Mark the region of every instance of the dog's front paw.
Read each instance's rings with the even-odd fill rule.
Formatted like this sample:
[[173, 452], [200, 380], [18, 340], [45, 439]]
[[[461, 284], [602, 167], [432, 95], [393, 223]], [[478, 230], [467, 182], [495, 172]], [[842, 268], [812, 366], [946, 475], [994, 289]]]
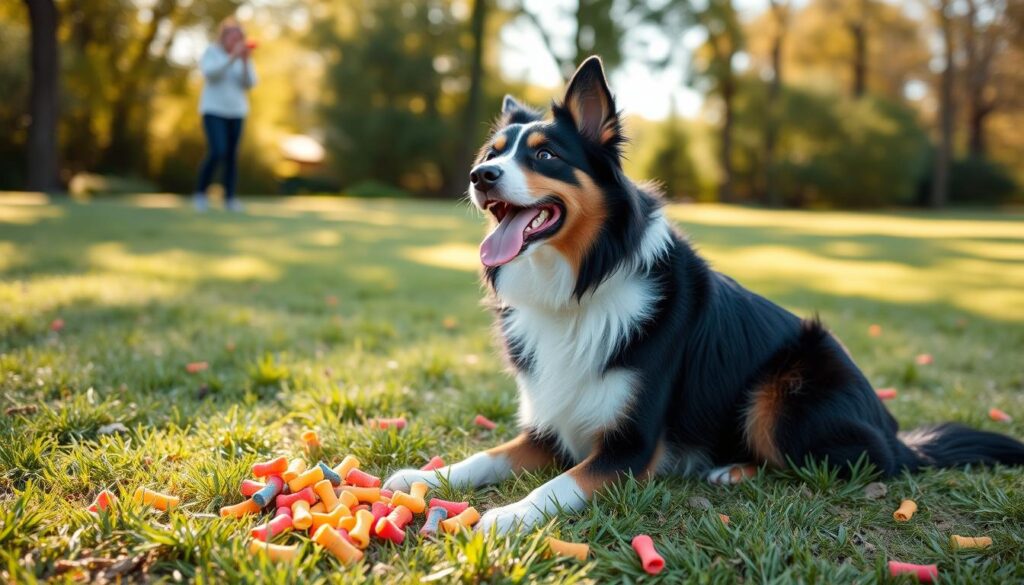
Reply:
[[543, 513], [532, 504], [524, 500], [505, 506], [489, 510], [482, 516], [475, 529], [487, 533], [493, 526], [499, 534], [505, 534], [516, 528], [526, 531], [531, 529], [543, 520]]
[[413, 482], [423, 482], [432, 488], [437, 487], [438, 483], [437, 474], [433, 471], [425, 471], [411, 468], [397, 471], [388, 478], [383, 484], [383, 488], [387, 490], [408, 492]]

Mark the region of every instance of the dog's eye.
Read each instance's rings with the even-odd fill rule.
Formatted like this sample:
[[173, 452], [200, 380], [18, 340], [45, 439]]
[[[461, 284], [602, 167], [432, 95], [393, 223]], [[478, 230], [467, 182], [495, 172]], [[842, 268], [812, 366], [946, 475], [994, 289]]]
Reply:
[[542, 160], [549, 160], [557, 158], [555, 154], [548, 149], [539, 149], [536, 154], [536, 158]]
[[494, 150], [490, 150], [486, 155], [484, 161], [488, 161], [496, 157], [498, 155], [497, 154]]

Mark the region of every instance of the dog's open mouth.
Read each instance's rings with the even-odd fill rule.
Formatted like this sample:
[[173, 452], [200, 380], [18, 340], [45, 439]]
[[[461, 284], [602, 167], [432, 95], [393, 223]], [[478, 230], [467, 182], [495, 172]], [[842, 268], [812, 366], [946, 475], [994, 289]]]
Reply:
[[491, 212], [500, 223], [483, 241], [480, 248], [481, 261], [485, 266], [494, 267], [502, 265], [512, 260], [522, 253], [530, 242], [553, 234], [558, 229], [563, 214], [560, 205], [549, 201], [543, 201], [538, 205], [527, 207], [516, 206], [502, 200], [492, 199], [485, 204], [485, 209]]

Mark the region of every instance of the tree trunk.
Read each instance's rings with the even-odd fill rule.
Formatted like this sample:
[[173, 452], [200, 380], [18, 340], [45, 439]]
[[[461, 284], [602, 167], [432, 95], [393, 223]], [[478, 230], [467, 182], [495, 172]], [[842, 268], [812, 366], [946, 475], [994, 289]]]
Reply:
[[473, 43], [470, 56], [470, 83], [463, 112], [461, 140], [455, 154], [449, 181], [450, 185], [446, 189], [446, 193], [459, 194], [468, 183], [468, 174], [472, 163], [473, 151], [477, 144], [479, 131], [478, 126], [481, 119], [481, 104], [483, 84], [483, 65], [486, 22], [489, 0], [475, 0], [471, 17], [471, 35]]
[[29, 110], [31, 119], [28, 140], [28, 189], [38, 191], [56, 191], [60, 189], [59, 166], [59, 151], [57, 131], [59, 115], [59, 58], [57, 36], [59, 16], [54, 0], [25, 0], [29, 14], [31, 33], [31, 88]]
[[788, 6], [781, 5], [775, 0], [771, 0], [771, 7], [774, 23], [774, 35], [772, 39], [771, 56], [772, 79], [769, 84], [766, 109], [767, 113], [764, 129], [763, 144], [762, 193], [764, 204], [771, 207], [778, 207], [781, 203], [777, 187], [774, 180], [775, 172], [775, 155], [780, 118], [779, 101], [781, 94], [783, 72], [782, 63], [782, 55], [784, 39], [787, 25], [787, 14]]
[[985, 157], [987, 149], [985, 134], [985, 121], [990, 111], [988, 108], [980, 107], [979, 103], [980, 99], [974, 98], [978, 101], [972, 101], [969, 123], [969, 154], [974, 157]]
[[866, 92], [868, 68], [867, 35], [867, 25], [870, 0], [859, 0], [857, 9], [859, 13], [853, 20], [848, 21], [847, 26], [853, 39], [852, 74], [852, 95], [856, 98], [862, 97]]
[[726, 72], [721, 82], [721, 95], [723, 102], [723, 122], [721, 128], [720, 143], [720, 163], [722, 171], [722, 176], [718, 191], [720, 201], [728, 203], [734, 201], [733, 180], [733, 170], [731, 157], [734, 120], [734, 97], [736, 92], [735, 79], [730, 66], [730, 70]]
[[937, 11], [944, 44], [944, 62], [940, 80], [939, 127], [940, 131], [929, 203], [932, 208], [940, 208], [945, 206], [948, 200], [949, 172], [952, 156], [952, 147], [954, 114], [953, 110], [954, 60], [952, 21], [949, 11], [949, 0], [939, 0]]
[[964, 51], [966, 55], [967, 63], [964, 80], [967, 86], [968, 130], [969, 134], [968, 145], [970, 155], [980, 157], [986, 154], [985, 121], [995, 106], [994, 102], [985, 98], [985, 90], [991, 76], [991, 70], [994, 53], [993, 48], [999, 44], [989, 35], [998, 34], [990, 28], [985, 31], [979, 31], [978, 12], [976, 0], [968, 0], [964, 39]]

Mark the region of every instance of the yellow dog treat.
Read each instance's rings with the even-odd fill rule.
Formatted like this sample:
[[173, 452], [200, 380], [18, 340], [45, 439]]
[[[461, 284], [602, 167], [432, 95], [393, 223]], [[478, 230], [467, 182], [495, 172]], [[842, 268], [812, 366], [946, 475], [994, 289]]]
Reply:
[[234, 505], [225, 506], [220, 509], [220, 517], [227, 517], [240, 518], [247, 515], [259, 513], [261, 509], [259, 505], [255, 503], [251, 498]]
[[136, 504], [150, 505], [159, 510], [165, 511], [178, 505], [180, 501], [178, 497], [158, 492], [141, 487], [139, 487], [134, 493], [132, 502]]
[[564, 541], [551, 537], [547, 537], [547, 544], [551, 552], [559, 556], [574, 557], [580, 561], [585, 561], [589, 554], [589, 545], [585, 543], [575, 543]]
[[341, 486], [341, 493], [348, 493], [355, 497], [360, 502], [371, 504], [380, 500], [381, 498], [380, 488], [372, 488], [348, 486]]
[[282, 479], [287, 483], [294, 479], [306, 470], [307, 466], [306, 462], [300, 458], [295, 458], [290, 461], [286, 470], [281, 475]]
[[345, 491], [340, 488], [334, 490], [340, 505], [351, 509], [359, 505], [359, 500], [352, 492]]
[[322, 468], [315, 466], [300, 474], [294, 478], [287, 482], [292, 493], [297, 493], [307, 486], [311, 486], [324, 479], [324, 474]]
[[339, 501], [338, 497], [335, 493], [330, 480], [324, 479], [317, 482], [313, 487], [314, 491], [320, 499], [324, 508], [324, 512], [331, 512], [339, 505]]
[[981, 549], [986, 548], [992, 545], [993, 541], [991, 537], [966, 537], [958, 535], [952, 535], [950, 540], [951, 542], [951, 546], [955, 549]]
[[262, 553], [266, 554], [269, 559], [276, 562], [293, 560], [298, 557], [299, 545], [293, 545], [289, 546], [283, 545], [276, 545], [255, 540], [250, 541], [249, 548], [250, 553], [254, 555]]
[[351, 564], [360, 561], [364, 554], [361, 550], [349, 542], [340, 534], [334, 529], [327, 525], [323, 525], [313, 534], [313, 541], [320, 545], [330, 552], [344, 564]]
[[356, 516], [352, 515], [346, 516], [342, 515], [341, 519], [337, 523], [336, 527], [339, 529], [343, 529], [350, 533], [354, 528], [356, 524], [357, 520]]
[[441, 527], [444, 532], [449, 533], [453, 533], [464, 527], [470, 527], [480, 520], [480, 513], [473, 507], [468, 507], [466, 510], [455, 516], [441, 522]]
[[349, 509], [343, 506], [337, 506], [332, 512], [324, 514], [322, 513], [312, 513], [312, 524], [310, 528], [315, 532], [321, 526], [326, 524], [333, 528], [337, 527], [342, 518], [350, 517], [351, 513]]
[[414, 513], [418, 514], [423, 512], [426, 507], [425, 496], [429, 488], [427, 484], [423, 482], [414, 482], [410, 487], [410, 493], [407, 494], [400, 491], [395, 492], [391, 498], [391, 503], [394, 507], [405, 506]]
[[374, 519], [373, 514], [366, 510], [359, 510], [355, 515], [355, 524], [349, 532], [349, 536], [359, 549], [364, 549], [369, 545], [370, 537], [370, 532]]
[[327, 513], [327, 509], [322, 501], [318, 502], [310, 508], [311, 513]]
[[917, 504], [912, 500], [903, 500], [897, 510], [893, 512], [893, 518], [899, 522], [905, 522], [911, 519], [911, 518], [918, 509]]
[[295, 501], [292, 505], [292, 513], [293, 525], [296, 529], [301, 530], [308, 529], [312, 524], [313, 518], [310, 510], [310, 506], [308, 502], [300, 499]]
[[359, 460], [355, 456], [349, 455], [344, 457], [341, 463], [333, 469], [341, 478], [345, 478], [350, 470], [359, 468], [360, 464]]

